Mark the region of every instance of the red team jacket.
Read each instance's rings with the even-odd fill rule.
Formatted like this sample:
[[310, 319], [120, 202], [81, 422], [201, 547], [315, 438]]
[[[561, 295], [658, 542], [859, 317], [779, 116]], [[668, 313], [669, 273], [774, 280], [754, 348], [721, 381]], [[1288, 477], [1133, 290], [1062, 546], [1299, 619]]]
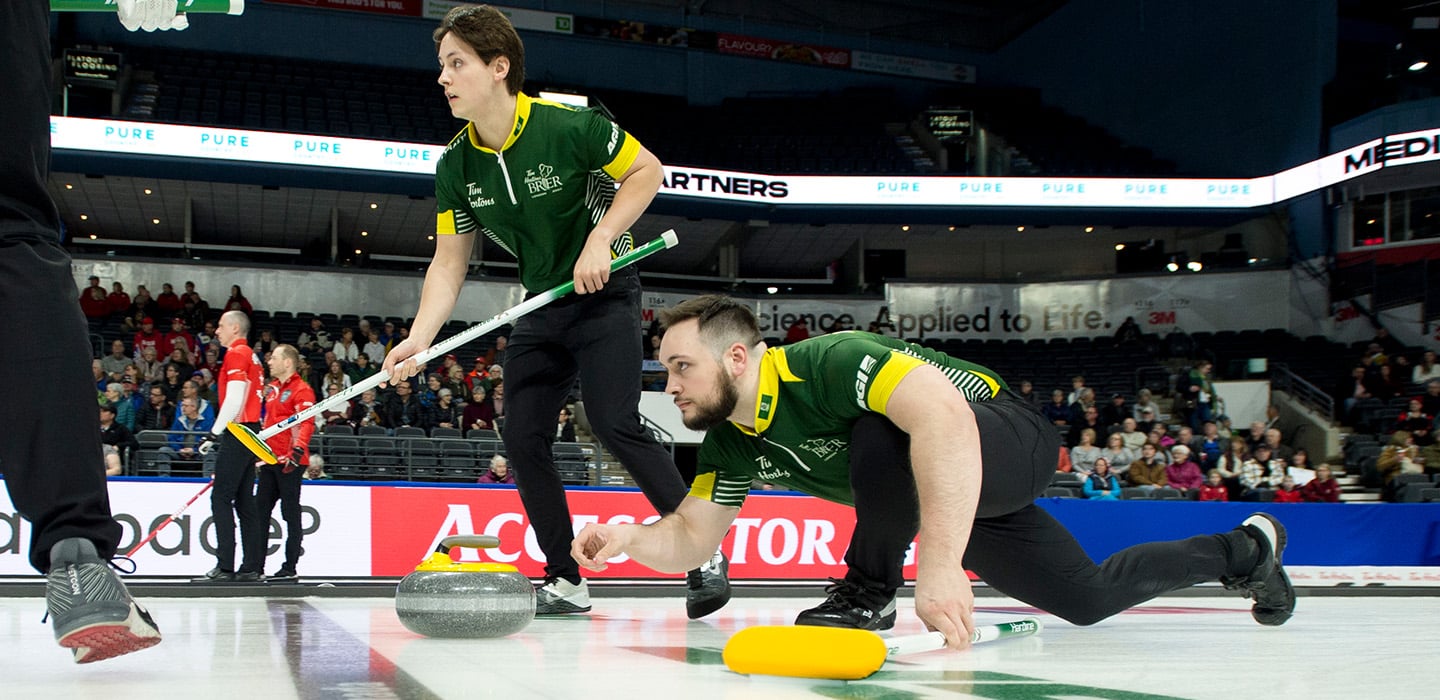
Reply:
[[[266, 427], [272, 426], [297, 413], [313, 406], [315, 402], [315, 395], [312, 388], [297, 374], [292, 375], [283, 385], [278, 379], [271, 381], [264, 389], [264, 423]], [[295, 444], [305, 449], [300, 465], [309, 465], [309, 441], [315, 429], [314, 420], [305, 420], [297, 423], [267, 440], [267, 444], [276, 456], [288, 456]]]
[[234, 381], [248, 381], [250, 390], [238, 415], [234, 419], [237, 423], [256, 423], [260, 421], [260, 410], [263, 385], [260, 361], [244, 339], [238, 339], [227, 348], [221, 367], [221, 373], [218, 379], [218, 405], [223, 406], [227, 397], [228, 383]]

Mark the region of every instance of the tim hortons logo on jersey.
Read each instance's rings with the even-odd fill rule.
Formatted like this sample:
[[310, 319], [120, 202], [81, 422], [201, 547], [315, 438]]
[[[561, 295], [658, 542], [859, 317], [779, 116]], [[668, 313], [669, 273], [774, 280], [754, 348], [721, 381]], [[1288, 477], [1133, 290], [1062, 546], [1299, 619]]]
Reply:
[[524, 183], [532, 197], [540, 197], [563, 187], [560, 177], [553, 175], [553, 167], [542, 163], [534, 170], [527, 169], [525, 174]]
[[763, 480], [774, 480], [788, 477], [792, 474], [787, 470], [774, 468], [772, 463], [766, 456], [760, 456], [754, 460], [760, 468], [757, 473], [758, 477]]
[[480, 208], [494, 205], [495, 201], [494, 198], [483, 197], [482, 188], [475, 183], [471, 182], [467, 182], [466, 184], [469, 203], [472, 208]]

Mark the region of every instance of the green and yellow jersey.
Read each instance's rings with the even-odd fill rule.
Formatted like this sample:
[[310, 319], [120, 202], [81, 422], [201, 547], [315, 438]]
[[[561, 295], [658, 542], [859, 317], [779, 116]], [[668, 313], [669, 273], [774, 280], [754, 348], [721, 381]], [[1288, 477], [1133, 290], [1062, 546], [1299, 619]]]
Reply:
[[698, 454], [697, 476], [689, 494], [725, 506], [741, 506], [754, 478], [847, 505], [853, 505], [849, 474], [849, 443], [852, 424], [867, 412], [885, 415], [892, 392], [907, 374], [926, 363], [937, 367], [969, 401], [988, 401], [1008, 386], [995, 372], [977, 364], [962, 361], [935, 350], [870, 333], [850, 331], [815, 337], [792, 345], [768, 349], [761, 359], [753, 431], [731, 421], [708, 431]]
[[[533, 292], [543, 291], [573, 278], [573, 267], [590, 232], [606, 213], [616, 193], [615, 183], [633, 164], [642, 147], [637, 140], [596, 111], [532, 98], [522, 93], [518, 95], [514, 126], [499, 152], [481, 146], [472, 122], [449, 143], [436, 168], [437, 235], [482, 233], [518, 259], [522, 285]], [[617, 256], [629, 252], [634, 242], [628, 232], [615, 241], [611, 251]]]

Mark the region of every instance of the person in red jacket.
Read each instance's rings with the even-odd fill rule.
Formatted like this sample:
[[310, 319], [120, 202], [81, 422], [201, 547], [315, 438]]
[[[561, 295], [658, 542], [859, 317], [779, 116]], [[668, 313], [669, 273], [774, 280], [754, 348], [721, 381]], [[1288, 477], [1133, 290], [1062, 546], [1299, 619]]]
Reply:
[[1339, 503], [1341, 490], [1337, 480], [1333, 478], [1331, 468], [1326, 465], [1321, 465], [1316, 468], [1316, 477], [1300, 488], [1300, 492], [1305, 502], [1314, 502]]
[[244, 296], [240, 286], [232, 284], [230, 297], [227, 300], [223, 310], [238, 310], [243, 312], [248, 316], [253, 313], [253, 308], [248, 299]]
[[1224, 483], [1224, 479], [1221, 473], [1216, 469], [1212, 469], [1208, 472], [1206, 482], [1199, 488], [1198, 501], [1228, 501], [1228, 490]]
[[[304, 420], [270, 438], [266, 443], [280, 461], [274, 465], [261, 464], [256, 496], [258, 511], [262, 521], [268, 521], [278, 499], [287, 534], [284, 564], [269, 578], [273, 580], [296, 579], [298, 560], [303, 552], [300, 495], [303, 478], [309, 468], [309, 442], [315, 428], [314, 420]], [[270, 427], [314, 405], [315, 393], [298, 373], [299, 353], [292, 345], [280, 344], [271, 353], [268, 364], [273, 379], [264, 389], [264, 426]]]
[[[135, 358], [142, 359], [145, 347], [153, 348], [157, 357], [161, 355], [161, 346], [166, 336], [155, 329], [153, 318], [147, 316], [142, 319], [140, 330], [134, 336], [132, 346]], [[166, 348], [168, 356], [168, 344]]]
[[129, 309], [131, 305], [131, 298], [129, 294], [125, 292], [121, 282], [117, 281], [112, 284], [112, 290], [107, 297], [107, 303], [109, 307], [110, 314], [115, 315], [124, 315]]
[[183, 309], [184, 305], [180, 298], [175, 292], [172, 284], [168, 283], [162, 283], [162, 291], [155, 300], [161, 311], [167, 314], [173, 315]]
[[[219, 381], [219, 407], [214, 425], [196, 450], [204, 456], [220, 446], [211, 493], [211, 503], [216, 535], [216, 567], [195, 582], [261, 582], [265, 531], [256, 508], [254, 485], [254, 454], [225, 428], [231, 422], [237, 422], [254, 431], [259, 429], [262, 388], [261, 364], [248, 345], [249, 319], [241, 312], [231, 311], [221, 316], [216, 335], [227, 348]], [[233, 568], [236, 542], [235, 525], [238, 516], [242, 562], [238, 569]]]
[[1278, 503], [1299, 503], [1303, 500], [1301, 491], [1296, 486], [1292, 477], [1287, 475], [1283, 478], [1279, 488], [1275, 489], [1273, 500]]
[[90, 286], [86, 287], [80, 294], [79, 301], [82, 312], [87, 319], [104, 319], [111, 313], [107, 292], [100, 284], [100, 277], [91, 275], [89, 279]]

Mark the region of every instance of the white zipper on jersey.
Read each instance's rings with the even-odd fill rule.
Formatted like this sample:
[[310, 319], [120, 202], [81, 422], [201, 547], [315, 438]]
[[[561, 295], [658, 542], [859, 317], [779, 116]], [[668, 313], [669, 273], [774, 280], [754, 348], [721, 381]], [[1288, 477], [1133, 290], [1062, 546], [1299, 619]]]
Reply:
[[501, 151], [496, 151], [497, 160], [500, 165], [509, 196], [512, 205], [517, 205], [518, 203], [515, 196], [506, 164]]
[[801, 468], [808, 472], [812, 471], [801, 458], [788, 448], [765, 437], [761, 436], [762, 441], [768, 444], [776, 447], [784, 451], [792, 457]]

